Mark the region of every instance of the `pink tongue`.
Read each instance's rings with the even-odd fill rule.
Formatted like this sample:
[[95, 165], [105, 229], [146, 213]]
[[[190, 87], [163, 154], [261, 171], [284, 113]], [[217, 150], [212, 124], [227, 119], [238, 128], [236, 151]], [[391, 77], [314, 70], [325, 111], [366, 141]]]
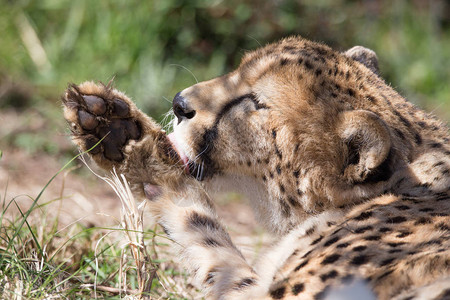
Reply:
[[174, 133], [173, 132], [168, 135], [168, 137], [169, 139], [172, 144], [173, 147], [180, 157], [185, 167], [187, 173], [189, 173], [189, 168], [188, 164], [189, 160], [188, 158], [180, 148], [179, 145], [176, 140]]

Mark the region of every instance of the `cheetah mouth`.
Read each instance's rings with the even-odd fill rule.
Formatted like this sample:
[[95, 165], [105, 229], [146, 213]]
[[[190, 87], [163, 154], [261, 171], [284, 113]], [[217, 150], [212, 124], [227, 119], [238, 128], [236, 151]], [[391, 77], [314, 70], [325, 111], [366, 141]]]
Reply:
[[187, 174], [192, 174], [190, 171], [190, 161], [188, 157], [186, 155], [180, 148], [178, 143], [176, 140], [174, 133], [170, 133], [167, 137], [169, 140], [171, 144], [173, 150], [175, 151], [184, 167]]
[[174, 151], [176, 152], [184, 166], [186, 174], [189, 174], [197, 180], [202, 181], [207, 177], [213, 176], [209, 169], [205, 166], [204, 162], [196, 162], [190, 159], [184, 152], [181, 148], [175, 137], [174, 133], [171, 133], [167, 136], [169, 140]]

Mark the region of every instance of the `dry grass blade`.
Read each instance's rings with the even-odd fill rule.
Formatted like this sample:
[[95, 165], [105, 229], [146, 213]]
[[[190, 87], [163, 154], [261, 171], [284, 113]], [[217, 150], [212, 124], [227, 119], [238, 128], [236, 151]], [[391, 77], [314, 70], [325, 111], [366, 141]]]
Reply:
[[[153, 267], [144, 242], [144, 235], [143, 214], [145, 206], [145, 201], [138, 206], [126, 179], [123, 174], [118, 175], [114, 168], [110, 178], [102, 176], [96, 173], [91, 169], [82, 157], [82, 160], [92, 173], [107, 183], [119, 197], [121, 204], [121, 228], [127, 241], [124, 247], [128, 246], [132, 255], [136, 269], [138, 285], [138, 292], [135, 296], [141, 299], [147, 298], [150, 292], [152, 282], [156, 274], [156, 268]], [[118, 291], [127, 291], [126, 272], [123, 272], [123, 263], [121, 263], [121, 268], [120, 273], [122, 274], [121, 279], [126, 279], [121, 281], [122, 286]], [[125, 261], [121, 258], [121, 262]]]

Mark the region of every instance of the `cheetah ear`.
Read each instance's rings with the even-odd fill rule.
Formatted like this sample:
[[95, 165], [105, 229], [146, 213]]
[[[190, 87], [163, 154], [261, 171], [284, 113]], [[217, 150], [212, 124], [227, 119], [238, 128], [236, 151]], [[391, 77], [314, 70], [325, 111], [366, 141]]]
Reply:
[[373, 50], [366, 48], [362, 46], [355, 46], [345, 52], [343, 54], [361, 63], [364, 65], [376, 74], [379, 75], [379, 70], [378, 59], [376, 54]]
[[344, 177], [351, 183], [363, 183], [387, 180], [391, 173], [389, 161], [391, 157], [391, 140], [388, 128], [384, 122], [375, 113], [364, 110], [357, 110], [353, 111], [348, 111], [341, 113], [338, 128], [338, 134], [342, 139], [347, 157], [343, 172]]

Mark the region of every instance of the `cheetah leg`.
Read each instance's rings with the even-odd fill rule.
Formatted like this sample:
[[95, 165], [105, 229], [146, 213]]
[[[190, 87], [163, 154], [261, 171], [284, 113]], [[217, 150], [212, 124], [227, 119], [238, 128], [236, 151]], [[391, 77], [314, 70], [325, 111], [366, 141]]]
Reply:
[[166, 190], [156, 193], [162, 196], [153, 196], [154, 187], [146, 185], [145, 189], [149, 199], [149, 205], [152, 215], [156, 217], [158, 222], [177, 247], [184, 265], [194, 277], [197, 284], [203, 288], [207, 295], [213, 299], [257, 299], [259, 294], [268, 289], [262, 286], [260, 278], [233, 243], [228, 233], [220, 222], [208, 196], [201, 188], [198, 183], [194, 181], [182, 190], [175, 191]]

